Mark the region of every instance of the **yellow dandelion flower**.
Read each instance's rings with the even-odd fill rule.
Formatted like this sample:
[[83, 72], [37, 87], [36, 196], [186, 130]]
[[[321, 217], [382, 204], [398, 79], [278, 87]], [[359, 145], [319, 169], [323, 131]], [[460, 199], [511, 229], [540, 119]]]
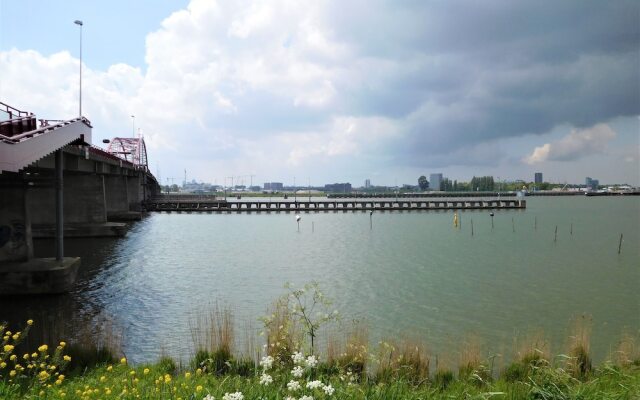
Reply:
[[28, 319], [26, 323], [28, 323], [26, 324], [30, 326], [33, 325], [34, 321], [32, 319], [29, 319], [29, 321]]
[[106, 377], [104, 376], [102, 376], [99, 378], [100, 382], [104, 382], [106, 381]]
[[106, 395], [110, 395], [111, 394], [111, 390], [110, 389], [106, 389], [105, 392]]
[[202, 369], [200, 368], [199, 368], [196, 370], [196, 374], [199, 375], [203, 374], [202, 373]]
[[38, 375], [38, 376], [41, 380], [45, 380], [51, 375], [45, 371], [41, 371]]
[[16, 371], [15, 370], [11, 370], [9, 374], [10, 377], [14, 377], [16, 375]]
[[38, 351], [42, 352], [43, 353], [47, 351], [48, 350], [48, 346], [45, 344], [38, 347]]
[[59, 343], [60, 346], [64, 348], [66, 346], [66, 342], [62, 341]]
[[28, 360], [30, 357], [31, 356], [27, 353], [28, 354], [24, 354], [23, 357], [24, 360]]
[[199, 393], [203, 390], [203, 387], [200, 385], [199, 384], [196, 388], [196, 392]]
[[71, 357], [67, 355], [65, 355], [64, 354], [63, 359], [65, 362], [69, 362], [71, 361]]
[[144, 376], [145, 375], [149, 374], [150, 371], [149, 368], [145, 368], [143, 371]]
[[133, 370], [131, 370], [130, 373], [131, 376], [133, 376], [137, 373]]
[[0, 362], [0, 369], [4, 369], [6, 366], [6, 362]]
[[15, 346], [11, 345], [7, 344], [8, 345], [4, 345], [3, 349], [5, 353], [9, 353], [13, 351], [14, 347]]
[[16, 332], [18, 333], [15, 333], [12, 337], [13, 340], [16, 341], [20, 338], [20, 332]]
[[169, 374], [165, 374], [164, 377], [164, 382], [167, 383], [171, 382], [172, 379], [170, 375]]
[[34, 353], [31, 354], [32, 359], [33, 358], [35, 358], [39, 355], [38, 354], [34, 352]]
[[185, 378], [188, 379], [191, 377], [191, 373], [189, 372], [185, 372]]
[[15, 361], [17, 358], [18, 357], [14, 354], [12, 354], [9, 359], [12, 361]]
[[121, 357], [120, 363], [124, 365], [125, 364], [127, 363], [127, 360], [124, 356], [122, 359]]
[[107, 367], [107, 371], [112, 371], [113, 367], [110, 365]]

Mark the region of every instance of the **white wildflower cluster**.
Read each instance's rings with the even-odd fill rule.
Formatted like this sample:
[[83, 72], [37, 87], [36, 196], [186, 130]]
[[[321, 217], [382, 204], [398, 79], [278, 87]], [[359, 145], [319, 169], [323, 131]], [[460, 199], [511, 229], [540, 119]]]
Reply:
[[335, 391], [331, 384], [327, 384], [329, 385], [324, 385], [322, 389], [324, 390], [325, 394], [328, 394], [326, 395], [331, 396]]
[[272, 383], [273, 381], [273, 377], [263, 372], [260, 379], [260, 384], [266, 386]]
[[287, 383], [287, 389], [290, 391], [297, 391], [301, 389], [301, 386], [299, 382], [294, 380], [292, 380]]
[[294, 364], [298, 365], [302, 364], [305, 360], [305, 356], [300, 352], [294, 352], [292, 356], [291, 356], [294, 363]]
[[340, 375], [340, 380], [344, 382], [345, 380], [349, 386], [354, 385], [357, 379], [355, 374], [351, 373], [353, 372], [349, 370], [346, 373], [346, 375]]
[[313, 368], [318, 364], [318, 360], [315, 355], [311, 355], [306, 358], [306, 363], [307, 367], [312, 368]]
[[201, 400], [215, 400], [215, 397], [210, 394], [208, 394]]
[[[329, 384], [325, 385], [321, 380], [306, 381], [297, 379], [303, 378], [306, 369], [312, 369], [318, 366], [319, 360], [317, 356], [313, 355], [305, 356], [301, 351], [295, 351], [291, 356], [294, 366], [291, 372], [292, 379], [285, 385], [289, 395], [280, 397], [286, 400], [314, 400], [314, 396], [319, 396], [320, 399], [334, 395], [335, 389]], [[274, 358], [270, 356], [266, 356], [261, 359], [260, 364], [263, 370], [259, 380], [260, 385], [268, 386], [274, 382], [274, 377], [266, 372], [274, 366]], [[225, 397], [221, 400], [243, 400], [241, 397], [237, 399], [233, 397]], [[295, 393], [300, 396], [299, 398], [292, 396]], [[235, 394], [226, 394], [230, 396]], [[279, 377], [275, 376], [276, 380]]]
[[222, 400], [244, 400], [244, 395], [240, 392], [236, 392], [232, 393], [225, 393], [225, 394], [222, 398]]
[[306, 387], [310, 389], [315, 389], [323, 387], [323, 383], [321, 381], [317, 380], [313, 381], [311, 381], [307, 383]]
[[303, 376], [304, 370], [301, 366], [297, 366], [293, 368], [291, 372], [294, 377], [299, 378]]
[[274, 358], [271, 356], [265, 356], [264, 358], [263, 356], [260, 362], [260, 366], [265, 370], [268, 370], [273, 366]]

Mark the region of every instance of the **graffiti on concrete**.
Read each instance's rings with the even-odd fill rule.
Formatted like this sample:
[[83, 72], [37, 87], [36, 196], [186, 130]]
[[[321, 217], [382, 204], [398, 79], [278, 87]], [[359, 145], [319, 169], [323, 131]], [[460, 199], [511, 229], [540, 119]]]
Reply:
[[0, 261], [11, 261], [20, 260], [26, 258], [27, 250], [25, 239], [25, 229], [24, 222], [19, 220], [12, 220], [9, 225], [0, 225]]

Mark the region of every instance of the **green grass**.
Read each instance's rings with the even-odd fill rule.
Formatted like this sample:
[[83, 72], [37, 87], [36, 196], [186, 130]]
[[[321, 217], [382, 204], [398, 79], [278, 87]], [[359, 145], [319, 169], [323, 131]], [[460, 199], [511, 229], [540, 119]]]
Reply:
[[[438, 372], [432, 378], [418, 382], [411, 378], [406, 379], [396, 373], [389, 380], [366, 378], [360, 383], [350, 383], [343, 374], [334, 370], [329, 374], [322, 373], [319, 369], [308, 371], [301, 381], [320, 379], [325, 384], [329, 383], [336, 389], [332, 396], [327, 396], [321, 389], [307, 390], [315, 399], [331, 398], [344, 399], [483, 399], [640, 399], [640, 368], [633, 366], [622, 368], [607, 364], [590, 372], [588, 376], [579, 380], [563, 369], [550, 366], [538, 366], [531, 364], [530, 370], [518, 379], [505, 375], [493, 381], [486, 380], [479, 383], [473, 372], [458, 379], [450, 372]], [[169, 366], [166, 359], [154, 365], [134, 367], [117, 364], [110, 371], [106, 365], [88, 368], [84, 374], [69, 378], [59, 385], [34, 384], [0, 381], [0, 399], [171, 399], [203, 399], [208, 393], [221, 400], [226, 393], [241, 391], [246, 399], [283, 399], [292, 393], [287, 390], [286, 383], [292, 378], [287, 368], [276, 372], [269, 370], [275, 381], [267, 386], [259, 385], [260, 372], [245, 377], [234, 373], [222, 374], [218, 371], [210, 374], [193, 370], [168, 372], [176, 366]]]

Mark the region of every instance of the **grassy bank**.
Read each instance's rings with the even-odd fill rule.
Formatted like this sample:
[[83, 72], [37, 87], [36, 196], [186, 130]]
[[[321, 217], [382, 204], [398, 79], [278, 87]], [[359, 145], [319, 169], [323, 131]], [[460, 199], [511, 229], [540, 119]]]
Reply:
[[216, 372], [199, 367], [179, 369], [170, 361], [132, 367], [122, 363], [95, 366], [76, 376], [60, 379], [41, 380], [37, 376], [18, 381], [6, 379], [0, 382], [0, 398], [7, 399], [205, 399], [298, 399], [453, 399], [473, 398], [538, 399], [636, 399], [640, 397], [640, 367], [631, 365], [624, 367], [607, 364], [590, 372], [587, 376], [577, 378], [565, 369], [538, 362], [520, 365], [521, 372], [515, 375], [508, 373], [495, 380], [488, 379], [477, 371], [457, 377], [442, 370], [424, 381], [416, 381], [401, 370], [394, 371], [395, 377], [359, 377], [345, 370], [330, 368], [323, 362], [311, 368], [305, 360], [290, 367], [271, 365], [268, 369], [265, 363], [257, 368], [235, 369], [233, 362], [228, 371]]
[[355, 322], [339, 337], [329, 338], [319, 346], [318, 334], [339, 319], [339, 314], [331, 310], [331, 303], [313, 283], [302, 289], [288, 288], [288, 293], [275, 302], [264, 319], [260, 339], [262, 344], [242, 353], [235, 349], [235, 335], [231, 312], [217, 308], [192, 327], [192, 340], [197, 353], [187, 362], [180, 364], [167, 357], [148, 365], [130, 365], [114, 344], [116, 340], [100, 340], [100, 346], [86, 342], [70, 344], [64, 342], [44, 344], [32, 349], [25, 340], [34, 322], [29, 320], [20, 331], [12, 331], [0, 324], [0, 399], [203, 399], [208, 400], [269, 399], [298, 400], [327, 399], [488, 399], [640, 399], [640, 343], [635, 335], [623, 335], [613, 346], [609, 359], [598, 366], [593, 365], [590, 355], [590, 319], [576, 318], [564, 354], [550, 355], [544, 338], [537, 335], [522, 341], [509, 365], [495, 366], [493, 357], [484, 355], [475, 341], [468, 341], [455, 357], [432, 356], [420, 341], [404, 339], [369, 344], [367, 327]]

